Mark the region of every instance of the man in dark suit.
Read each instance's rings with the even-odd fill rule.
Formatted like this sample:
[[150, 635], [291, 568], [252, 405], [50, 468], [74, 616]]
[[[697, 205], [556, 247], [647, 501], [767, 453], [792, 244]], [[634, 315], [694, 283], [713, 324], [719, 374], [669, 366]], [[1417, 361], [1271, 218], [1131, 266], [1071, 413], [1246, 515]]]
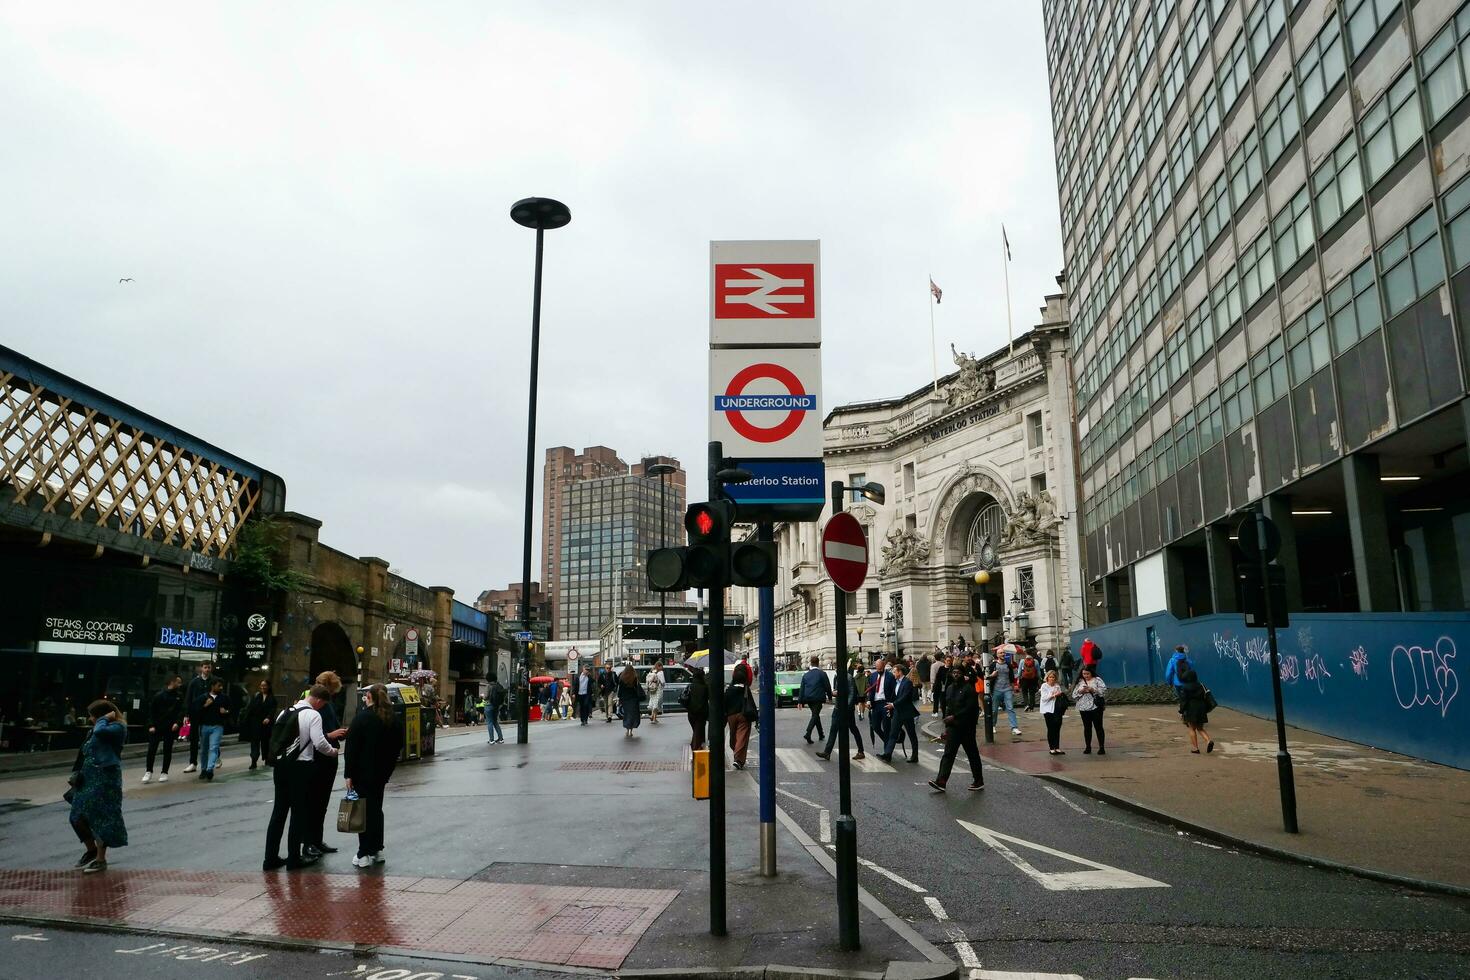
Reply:
[[810, 668], [803, 675], [800, 686], [801, 702], [811, 711], [811, 719], [803, 736], [809, 745], [813, 742], [811, 734], [815, 727], [818, 740], [825, 740], [821, 717], [822, 708], [833, 695], [831, 682], [825, 671], [820, 669], [818, 656], [812, 656]]
[[880, 657], [868, 678], [867, 693], [870, 733], [875, 744], [883, 743], [888, 737], [890, 714], [895, 687], [894, 675], [887, 669], [886, 661]]
[[968, 788], [973, 792], [984, 788], [982, 764], [976, 740], [976, 733], [980, 715], [980, 703], [975, 687], [977, 675], [968, 663], [962, 662], [954, 665], [949, 672], [949, 685], [946, 695], [945, 709], [946, 743], [937, 778], [929, 781], [929, 785], [937, 792], [944, 792], [957, 755], [961, 748], [965, 751], [972, 773], [972, 782]]
[[909, 676], [907, 665], [899, 664], [896, 669], [897, 676], [892, 703], [892, 713], [882, 753], [877, 757], [891, 763], [896, 741], [906, 739], [909, 747], [907, 762], [917, 763], [919, 748], [916, 731], [916, 720], [919, 716], [918, 703], [918, 690]]

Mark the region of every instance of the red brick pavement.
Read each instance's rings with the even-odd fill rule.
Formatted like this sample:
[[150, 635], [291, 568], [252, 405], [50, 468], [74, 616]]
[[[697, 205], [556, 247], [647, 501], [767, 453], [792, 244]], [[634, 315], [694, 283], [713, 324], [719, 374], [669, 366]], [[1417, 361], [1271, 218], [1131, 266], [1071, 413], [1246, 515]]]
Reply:
[[673, 890], [556, 886], [371, 875], [188, 872], [115, 869], [100, 876], [84, 876], [75, 871], [0, 871], [0, 909], [21, 913], [55, 915], [132, 925], [404, 948], [417, 951], [503, 958], [613, 970], [619, 968], [642, 936], [679, 893]]

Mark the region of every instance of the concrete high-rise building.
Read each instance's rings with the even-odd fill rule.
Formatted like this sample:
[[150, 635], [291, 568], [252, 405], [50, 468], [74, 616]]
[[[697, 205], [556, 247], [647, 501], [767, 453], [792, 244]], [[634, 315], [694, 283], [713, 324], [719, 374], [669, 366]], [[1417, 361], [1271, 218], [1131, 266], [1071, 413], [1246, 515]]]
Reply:
[[543, 498], [541, 514], [541, 582], [545, 583], [546, 596], [553, 628], [559, 621], [558, 591], [561, 579], [561, 545], [562, 489], [583, 480], [627, 474], [630, 467], [611, 449], [604, 446], [587, 447], [579, 454], [569, 447], [547, 448], [543, 472]]
[[644, 564], [648, 551], [677, 540], [674, 527], [684, 509], [685, 475], [681, 469], [668, 476], [662, 513], [660, 478], [643, 475], [645, 462], [679, 463], [668, 457], [654, 457], [634, 467], [634, 474], [602, 476], [563, 485], [559, 508], [559, 566], [555, 628], [559, 639], [597, 638], [605, 622], [620, 610], [639, 605], [657, 604], [658, 595], [649, 591]]
[[[1047, 0], [1043, 3], [1061, 218], [1071, 303], [1087, 603], [1093, 623], [1164, 611], [1179, 619], [1236, 609], [1231, 534], [1245, 512], [1260, 506], [1280, 530], [1289, 609], [1325, 613], [1462, 610], [1470, 606], [1470, 498], [1463, 492], [1467, 436], [1466, 365], [1470, 350], [1470, 5], [1444, 0]], [[1342, 636], [1375, 663], [1386, 662], [1391, 651]]]

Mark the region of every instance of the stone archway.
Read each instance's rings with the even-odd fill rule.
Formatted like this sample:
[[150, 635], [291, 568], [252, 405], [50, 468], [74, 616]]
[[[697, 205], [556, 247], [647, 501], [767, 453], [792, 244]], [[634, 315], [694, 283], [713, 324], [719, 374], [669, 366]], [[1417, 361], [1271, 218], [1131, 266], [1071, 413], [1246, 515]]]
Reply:
[[960, 566], [970, 558], [969, 535], [976, 518], [990, 504], [998, 505], [1002, 518], [1007, 519], [1015, 512], [1015, 504], [1002, 478], [987, 467], [967, 463], [936, 494], [929, 542], [934, 564]]
[[356, 689], [359, 673], [359, 664], [351, 642], [346, 632], [340, 624], [331, 621], [319, 623], [312, 631], [310, 645], [309, 681], [325, 671], [333, 671], [342, 679], [343, 689], [334, 700], [339, 717], [345, 720], [348, 706], [356, 703], [350, 692]]

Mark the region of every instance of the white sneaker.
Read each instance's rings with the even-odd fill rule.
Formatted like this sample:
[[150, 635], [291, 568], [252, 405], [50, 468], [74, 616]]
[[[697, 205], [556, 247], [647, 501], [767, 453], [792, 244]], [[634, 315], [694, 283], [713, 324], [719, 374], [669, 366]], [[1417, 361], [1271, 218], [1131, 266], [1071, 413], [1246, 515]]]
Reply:
[[1014, 735], [1021, 735], [1022, 733], [1021, 729], [1017, 728], [1012, 728], [1011, 733]]
[[385, 864], [385, 859], [381, 853], [370, 855], [370, 859], [373, 864]]
[[182, 771], [187, 774], [195, 772], [197, 768], [196, 764], [190, 764]]
[[158, 783], [164, 783], [168, 781], [168, 773], [162, 773], [158, 778]]
[[369, 867], [373, 863], [371, 856], [363, 856], [359, 857], [354, 857], [351, 862], [354, 867], [363, 868]]
[[151, 780], [152, 775], [151, 771], [148, 771], [143, 774], [141, 781], [144, 784], [148, 784]]

